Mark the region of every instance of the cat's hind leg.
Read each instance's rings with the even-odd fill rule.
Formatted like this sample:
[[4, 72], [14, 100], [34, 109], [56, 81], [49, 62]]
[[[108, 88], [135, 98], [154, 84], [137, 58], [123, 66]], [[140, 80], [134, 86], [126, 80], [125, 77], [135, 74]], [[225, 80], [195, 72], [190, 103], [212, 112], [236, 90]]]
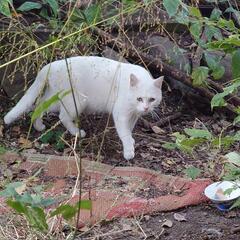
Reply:
[[[78, 135], [79, 135], [79, 130], [75, 124], [74, 123], [72, 118], [68, 112], [64, 109], [65, 108], [61, 106], [60, 111], [59, 118], [62, 123], [65, 127], [71, 134], [75, 136]], [[81, 129], [80, 131], [81, 137], [82, 138], [84, 138], [86, 135], [85, 131]]]

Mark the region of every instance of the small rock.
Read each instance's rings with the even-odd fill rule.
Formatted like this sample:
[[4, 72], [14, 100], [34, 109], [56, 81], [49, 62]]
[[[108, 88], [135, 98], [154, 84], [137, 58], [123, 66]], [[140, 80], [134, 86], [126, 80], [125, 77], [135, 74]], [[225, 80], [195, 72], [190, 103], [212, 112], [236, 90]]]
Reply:
[[144, 218], [147, 222], [150, 218], [150, 216], [149, 215], [145, 215]]
[[180, 222], [185, 221], [187, 221], [185, 215], [186, 214], [182, 215], [184, 214], [174, 213], [174, 219]]
[[205, 229], [206, 228], [202, 229], [202, 232], [207, 234], [209, 236], [214, 237], [218, 236], [216, 237], [221, 237], [223, 234], [222, 235], [221, 230], [213, 228], [209, 228]]
[[170, 220], [165, 220], [162, 224], [162, 225], [160, 226], [165, 227], [171, 228], [173, 226], [173, 222]]

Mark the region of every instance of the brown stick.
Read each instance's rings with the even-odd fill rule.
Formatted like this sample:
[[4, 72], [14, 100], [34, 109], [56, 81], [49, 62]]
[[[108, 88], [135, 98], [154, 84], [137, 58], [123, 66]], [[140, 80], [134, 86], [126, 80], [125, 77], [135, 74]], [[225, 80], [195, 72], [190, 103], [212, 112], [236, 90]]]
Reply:
[[152, 129], [154, 126], [161, 127], [173, 120], [179, 118], [182, 114], [181, 112], [177, 112], [169, 116], [165, 117], [158, 121], [154, 123], [152, 123], [143, 118], [140, 119], [142, 120], [145, 127], [148, 128]]

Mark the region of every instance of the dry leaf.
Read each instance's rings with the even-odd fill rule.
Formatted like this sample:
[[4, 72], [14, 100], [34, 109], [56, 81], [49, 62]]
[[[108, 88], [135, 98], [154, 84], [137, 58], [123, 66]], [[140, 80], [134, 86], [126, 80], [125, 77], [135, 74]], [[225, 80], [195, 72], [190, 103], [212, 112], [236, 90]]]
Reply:
[[152, 126], [152, 128], [153, 132], [157, 134], [161, 134], [165, 133], [165, 131], [159, 127], [157, 126]]
[[173, 226], [173, 222], [170, 220], [165, 220], [161, 226], [163, 227], [167, 227], [171, 228]]
[[85, 225], [85, 226], [82, 227], [78, 229], [80, 232], [85, 232], [89, 231], [90, 228], [89, 227]]
[[174, 219], [180, 222], [185, 221], [187, 221], [185, 215], [177, 213], [174, 213]]
[[24, 148], [32, 148], [32, 142], [29, 140], [22, 137], [20, 137], [18, 141], [21, 147]]

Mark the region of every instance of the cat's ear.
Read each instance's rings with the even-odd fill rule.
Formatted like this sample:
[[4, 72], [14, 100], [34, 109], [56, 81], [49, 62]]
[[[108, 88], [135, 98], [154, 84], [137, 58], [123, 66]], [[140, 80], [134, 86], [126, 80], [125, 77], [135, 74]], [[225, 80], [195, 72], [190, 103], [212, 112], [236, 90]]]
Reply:
[[162, 88], [162, 84], [164, 79], [164, 76], [162, 76], [154, 80], [154, 86], [160, 89]]
[[133, 74], [130, 74], [130, 86], [133, 87], [137, 86], [137, 85], [139, 81], [137, 77]]

